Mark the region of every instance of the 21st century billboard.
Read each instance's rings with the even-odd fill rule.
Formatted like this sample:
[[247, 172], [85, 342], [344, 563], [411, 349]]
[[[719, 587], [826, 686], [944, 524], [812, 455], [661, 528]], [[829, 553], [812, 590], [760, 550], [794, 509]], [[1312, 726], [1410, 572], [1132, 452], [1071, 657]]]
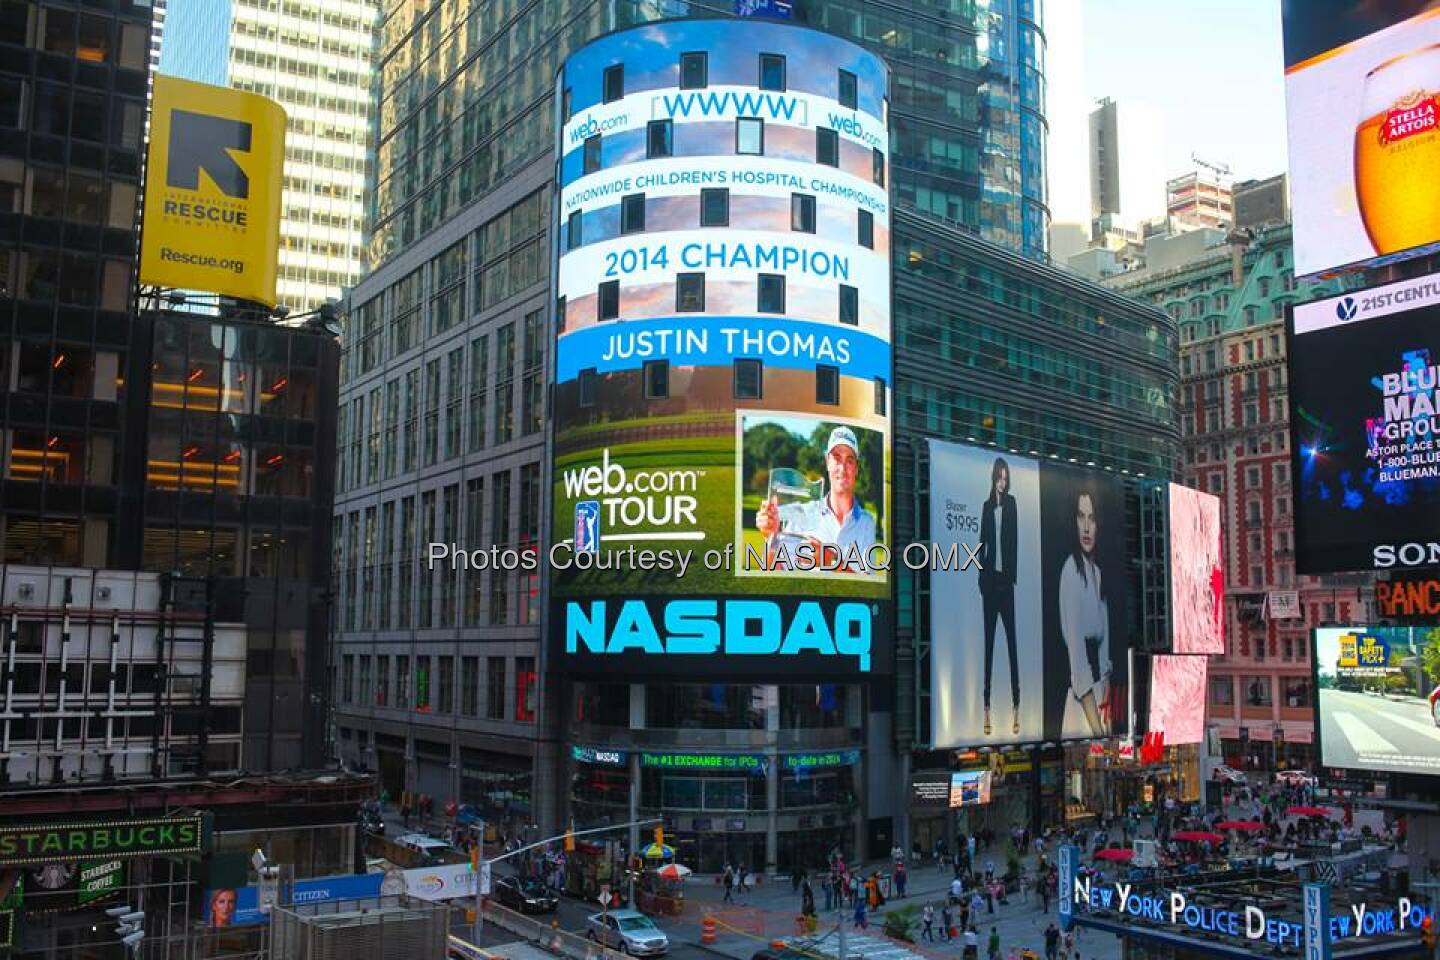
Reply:
[[1363, 264], [1377, 265], [1434, 251], [1440, 241], [1440, 196], [1433, 171], [1440, 165], [1440, 127], [1436, 118], [1440, 92], [1440, 12], [1424, 0], [1364, 4], [1352, 0], [1284, 0], [1287, 113], [1296, 274], [1307, 275]]
[[1213, 495], [1172, 483], [1168, 487], [1169, 509], [1172, 649], [1175, 654], [1224, 654], [1224, 576], [1220, 500]]
[[1295, 306], [1289, 350], [1298, 572], [1308, 574], [1375, 569], [1440, 567], [1440, 419], [1437, 415], [1437, 362], [1440, 358], [1440, 278], [1429, 276], [1357, 291]]
[[891, 349], [886, 74], [884, 62], [847, 41], [802, 29], [750, 20], [656, 23], [603, 37], [571, 55], [560, 72], [556, 386], [554, 408], [553, 564], [550, 575], [552, 663], [571, 674], [773, 678], [780, 669], [809, 677], [852, 677], [889, 669], [889, 571], [866, 562], [890, 543], [889, 472]]
[[1317, 690], [1317, 726], [1322, 766], [1380, 772], [1440, 773], [1440, 677], [1432, 666], [1440, 661], [1440, 629], [1431, 628], [1350, 626], [1314, 630], [1314, 658]]
[[1117, 478], [993, 450], [931, 440], [930, 445], [930, 537], [942, 551], [955, 544], [978, 545], [978, 564], [930, 570], [931, 700], [932, 744], [935, 749], [1110, 736], [1127, 732], [1128, 646], [1124, 490]]

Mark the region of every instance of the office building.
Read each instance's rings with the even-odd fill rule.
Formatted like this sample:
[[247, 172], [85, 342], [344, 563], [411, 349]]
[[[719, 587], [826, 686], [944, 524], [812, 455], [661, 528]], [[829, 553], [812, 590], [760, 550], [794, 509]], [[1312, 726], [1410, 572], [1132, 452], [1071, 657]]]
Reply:
[[[337, 638], [340, 673], [337, 720], [342, 757], [378, 771], [393, 797], [407, 791], [474, 804], [497, 823], [559, 823], [556, 799], [565, 794], [559, 742], [558, 679], [539, 679], [539, 581], [512, 571], [470, 570], [457, 579], [424, 570], [421, 545], [431, 540], [527, 548], [537, 542], [549, 481], [543, 474], [546, 347], [554, 336], [546, 287], [555, 235], [546, 226], [553, 188], [554, 75], [565, 55], [603, 33], [662, 18], [655, 5], [632, 0], [616, 5], [564, 0], [528, 6], [507, 20], [482, 7], [453, 23], [446, 9], [415, 1], [390, 4], [381, 30], [379, 112], [370, 214], [370, 270], [348, 298], [339, 449]], [[894, 202], [1037, 259], [1046, 251], [1042, 27], [1031, 4], [1008, 1], [958, 15], [943, 3], [899, 11], [870, 4], [794, 3], [791, 20], [861, 42], [884, 57], [891, 70], [891, 179]], [[750, 687], [727, 686], [709, 701], [722, 711], [749, 711]], [[734, 8], [693, 3], [666, 8], [665, 15], [729, 16]], [[837, 724], [859, 700], [842, 692], [825, 699]]]
[[1294, 535], [1284, 319], [1286, 305], [1339, 291], [1337, 282], [1296, 282], [1289, 225], [1282, 223], [1226, 234], [1216, 230], [1196, 230], [1148, 241], [1144, 268], [1107, 279], [1107, 286], [1165, 310], [1180, 327], [1181, 417], [1185, 455], [1176, 481], [1221, 497], [1226, 567], [1225, 656], [1211, 658], [1206, 722], [1223, 762], [1240, 769], [1308, 768], [1314, 761], [1312, 666], [1309, 659], [1310, 628], [1326, 623], [1369, 622], [1370, 576], [1301, 578], [1295, 574]]
[[1233, 207], [1232, 192], [1228, 178], [1228, 168], [1222, 165], [1207, 165], [1203, 168], [1166, 181], [1166, 212], [1172, 233], [1195, 229], [1228, 229], [1233, 223]]
[[1164, 126], [1160, 116], [1138, 104], [1117, 102], [1107, 97], [1102, 99], [1089, 115], [1089, 155], [1091, 222], [1136, 225], [1163, 213], [1165, 179], [1161, 145], [1164, 141]]
[[173, 0], [165, 8], [160, 73], [265, 95], [283, 105], [288, 118], [277, 297], [294, 317], [314, 310], [326, 301], [335, 300], [360, 277], [363, 265], [362, 243], [366, 170], [371, 148], [369, 119], [373, 108], [374, 45], [379, 16], [379, 0], [330, 0], [326, 2], [245, 0]]

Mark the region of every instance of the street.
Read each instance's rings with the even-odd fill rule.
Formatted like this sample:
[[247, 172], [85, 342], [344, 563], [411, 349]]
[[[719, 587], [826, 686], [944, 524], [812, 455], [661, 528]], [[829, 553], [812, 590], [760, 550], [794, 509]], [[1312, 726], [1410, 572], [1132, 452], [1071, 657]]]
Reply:
[[1322, 689], [1320, 693], [1321, 738], [1325, 764], [1332, 767], [1440, 772], [1440, 727], [1436, 726], [1427, 703], [1420, 699], [1395, 700], [1368, 694]]

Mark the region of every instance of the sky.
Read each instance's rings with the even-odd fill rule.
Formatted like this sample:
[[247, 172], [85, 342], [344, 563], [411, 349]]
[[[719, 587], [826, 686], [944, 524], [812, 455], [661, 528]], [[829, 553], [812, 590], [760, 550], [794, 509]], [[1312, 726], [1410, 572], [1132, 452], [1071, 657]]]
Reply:
[[[1132, 101], [1164, 118], [1162, 157], [1171, 177], [1194, 170], [1191, 154], [1230, 166], [1234, 180], [1261, 178], [1285, 171], [1286, 161], [1280, 0], [1052, 0], [1046, 5], [1049, 159], [1052, 216], [1056, 223], [1088, 221], [1088, 114], [1100, 97], [1114, 98], [1122, 111]], [[1120, 188], [1123, 196], [1131, 189], [1163, 192], [1163, 183]]]

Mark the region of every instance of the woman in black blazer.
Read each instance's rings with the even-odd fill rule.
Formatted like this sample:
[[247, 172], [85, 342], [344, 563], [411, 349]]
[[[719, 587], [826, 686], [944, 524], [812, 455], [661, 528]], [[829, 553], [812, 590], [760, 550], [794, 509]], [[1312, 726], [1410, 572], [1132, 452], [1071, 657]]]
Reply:
[[1020, 732], [1019, 707], [1019, 675], [1016, 648], [1014, 590], [1016, 573], [1018, 512], [1015, 497], [1009, 493], [1010, 471], [1006, 460], [997, 457], [992, 467], [991, 492], [983, 504], [980, 528], [980, 569], [978, 579], [982, 600], [985, 641], [984, 734], [991, 735], [991, 693], [996, 620], [1000, 618], [1005, 630], [1010, 671], [1013, 711], [1012, 734], [1018, 736]]

